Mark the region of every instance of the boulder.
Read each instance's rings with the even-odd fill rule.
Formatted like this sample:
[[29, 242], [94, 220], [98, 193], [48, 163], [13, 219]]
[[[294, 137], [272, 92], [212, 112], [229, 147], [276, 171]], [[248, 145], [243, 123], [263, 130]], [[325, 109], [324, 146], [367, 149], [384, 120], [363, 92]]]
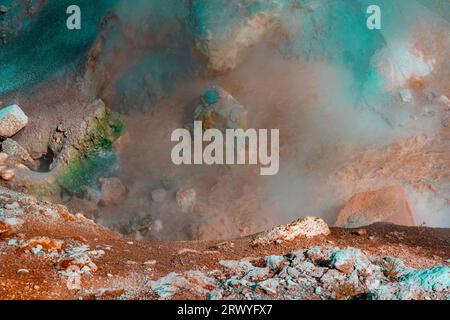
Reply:
[[322, 219], [314, 217], [305, 217], [291, 223], [287, 225], [278, 226], [258, 236], [253, 242], [253, 244], [263, 244], [272, 243], [278, 241], [292, 241], [301, 236], [305, 237], [310, 238], [322, 235], [326, 236], [330, 234], [330, 230], [328, 226]]
[[14, 135], [22, 129], [28, 124], [28, 118], [22, 110], [18, 105], [15, 104], [4, 108], [0, 110], [0, 137], [10, 137]]
[[105, 206], [109, 206], [118, 204], [122, 202], [127, 196], [127, 189], [118, 178], [100, 178], [101, 188], [101, 192], [100, 205]]
[[407, 194], [403, 187], [399, 185], [390, 187], [379, 190], [361, 193], [354, 195], [339, 213], [335, 225], [339, 227], [356, 228], [372, 224], [378, 222], [387, 222], [409, 226], [414, 226], [415, 224], [412, 212], [408, 200]]
[[206, 89], [202, 95], [199, 103], [194, 112], [194, 121], [202, 121], [204, 130], [214, 128], [223, 131], [227, 129], [245, 129], [247, 126], [247, 110], [230, 94], [221, 88], [214, 86]]
[[6, 166], [0, 166], [0, 175], [1, 179], [6, 180], [4, 181], [9, 181], [15, 178], [16, 173], [15, 169], [11, 168], [9, 168]]

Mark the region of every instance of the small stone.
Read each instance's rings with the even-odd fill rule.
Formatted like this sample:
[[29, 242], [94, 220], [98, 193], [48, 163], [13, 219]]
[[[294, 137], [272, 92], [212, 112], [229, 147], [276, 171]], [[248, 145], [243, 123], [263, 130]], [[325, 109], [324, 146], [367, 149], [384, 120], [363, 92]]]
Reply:
[[161, 188], [162, 189], [157, 189], [153, 191], [152, 192], [152, 200], [157, 203], [161, 203], [164, 202], [165, 199], [167, 194], [166, 190]]
[[407, 103], [411, 103], [415, 100], [414, 99], [410, 90], [408, 89], [401, 89], [399, 93], [401, 98], [403, 102]]
[[0, 164], [4, 164], [8, 159], [8, 157], [9, 157], [7, 153], [4, 152], [0, 152]]
[[4, 6], [6, 5], [1, 5], [0, 8], [0, 14], [5, 14], [9, 11], [8, 7]]
[[29, 270], [27, 269], [19, 269], [17, 272], [17, 273], [22, 274], [28, 274], [29, 272]]
[[8, 181], [12, 180], [15, 176], [15, 170], [13, 169], [5, 169], [0, 172], [0, 175], [3, 180]]
[[278, 270], [282, 268], [284, 264], [285, 259], [281, 256], [271, 255], [273, 256], [267, 256], [265, 259], [265, 260], [267, 267], [269, 267], [270, 270]]
[[150, 260], [145, 262], [144, 261], [144, 265], [149, 266], [153, 266], [158, 262], [155, 260]]
[[362, 236], [367, 235], [367, 230], [363, 229], [360, 229], [352, 231], [352, 235]]
[[0, 137], [10, 137], [16, 134], [28, 124], [28, 118], [23, 111], [18, 105], [14, 104], [14, 105], [9, 106], [0, 110]]
[[101, 191], [100, 204], [103, 206], [109, 206], [118, 204], [122, 202], [127, 196], [127, 189], [118, 178], [108, 178], [104, 179], [100, 179], [101, 187]]

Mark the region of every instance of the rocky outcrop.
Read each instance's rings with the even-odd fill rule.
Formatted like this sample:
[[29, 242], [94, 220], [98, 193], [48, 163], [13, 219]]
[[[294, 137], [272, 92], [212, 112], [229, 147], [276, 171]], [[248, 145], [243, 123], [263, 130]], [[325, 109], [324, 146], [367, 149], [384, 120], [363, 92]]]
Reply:
[[389, 222], [401, 225], [411, 226], [415, 225], [413, 214], [409, 205], [406, 192], [401, 185], [394, 186], [374, 191], [357, 194], [353, 196], [339, 213], [336, 222], [336, 226], [354, 228], [372, 224], [376, 222]]
[[287, 241], [291, 241], [299, 237], [305, 237], [307, 238], [319, 236], [326, 236], [330, 234], [330, 230], [327, 225], [322, 219], [314, 217], [305, 217], [286, 225], [276, 227], [271, 230], [259, 235], [255, 238], [253, 242], [255, 245], [262, 244]]
[[118, 115], [107, 109], [101, 99], [91, 103], [90, 113], [85, 115], [76, 126], [65, 128], [55, 128], [49, 147], [54, 155], [49, 166], [49, 172], [35, 172], [23, 167], [17, 168], [15, 184], [26, 188], [32, 194], [44, 199], [57, 200], [62, 191], [69, 194], [83, 195], [88, 187], [96, 186], [100, 177], [110, 174], [116, 167], [116, 157], [113, 151], [113, 142], [123, 133], [123, 125]]
[[262, 41], [267, 34], [271, 31], [279, 20], [280, 15], [283, 9], [288, 5], [288, 1], [280, 0], [273, 0], [265, 1], [259, 0], [251, 2], [238, 0], [228, 1], [225, 0], [205, 2], [200, 0], [194, 0], [191, 4], [191, 14], [190, 23], [194, 32], [196, 48], [206, 59], [208, 68], [211, 72], [220, 73], [232, 70], [242, 62], [250, 49]]

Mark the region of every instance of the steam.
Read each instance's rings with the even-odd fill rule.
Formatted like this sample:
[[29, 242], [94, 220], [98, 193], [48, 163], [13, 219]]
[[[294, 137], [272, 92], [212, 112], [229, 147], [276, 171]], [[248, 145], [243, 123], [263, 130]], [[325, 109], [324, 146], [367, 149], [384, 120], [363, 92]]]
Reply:
[[[129, 197], [121, 206], [102, 209], [101, 218], [107, 225], [122, 224], [137, 218], [148, 218], [163, 226], [153, 235], [162, 239], [210, 238], [228, 238], [263, 230], [274, 224], [284, 223], [300, 216], [311, 215], [323, 217], [332, 225], [340, 208], [353, 192], [363, 192], [395, 182], [406, 185], [417, 218], [438, 226], [450, 226], [448, 200], [435, 194], [424, 194], [408, 184], [416, 172], [408, 172], [404, 180], [380, 175], [369, 184], [358, 184], [356, 179], [342, 180], [333, 178], [343, 169], [355, 167], [368, 150], [382, 153], [393, 142], [416, 136], [439, 134], [441, 109], [431, 103], [426, 103], [427, 90], [440, 89], [432, 83], [446, 72], [443, 56], [448, 55], [449, 45], [431, 60], [420, 53], [413, 55], [409, 49], [418, 50], [413, 26], [409, 25], [400, 33], [393, 26], [369, 39], [378, 42], [375, 47], [363, 42], [353, 49], [361, 56], [350, 62], [346, 61], [341, 46], [348, 40], [346, 36], [329, 34], [322, 40], [303, 34], [294, 42], [295, 52], [310, 52], [294, 56], [272, 46], [277, 33], [252, 49], [237, 68], [221, 76], [206, 76], [192, 71], [200, 62], [190, 57], [192, 43], [180, 40], [190, 36], [182, 22], [170, 26], [162, 22], [187, 19], [185, 9], [162, 5], [159, 1], [135, 1], [131, 9], [125, 0], [118, 8], [116, 14], [120, 22], [114, 30], [118, 35], [106, 41], [103, 60], [116, 62], [112, 76], [104, 78], [106, 69], [99, 68], [93, 73], [103, 81], [99, 94], [111, 107], [124, 113], [128, 132], [122, 143], [120, 177], [130, 190]], [[261, 177], [257, 166], [174, 166], [171, 161], [171, 132], [185, 125], [187, 107], [209, 85], [219, 85], [233, 95], [249, 112], [249, 127], [257, 129], [280, 129], [280, 173], [273, 177]], [[197, 206], [192, 214], [183, 213], [176, 207], [175, 194], [181, 188], [193, 188], [197, 194]], [[167, 201], [161, 204], [150, 201], [151, 191], [163, 187], [168, 191]], [[409, 89], [416, 101], [408, 106], [401, 100], [398, 89]], [[409, 87], [408, 80], [413, 76], [423, 78], [425, 85], [418, 90]], [[367, 182], [369, 178], [365, 173], [375, 171], [369, 162], [356, 176]], [[300, 27], [287, 15], [282, 22], [283, 28]], [[315, 41], [323, 41], [319, 48], [329, 53], [329, 57], [319, 56]], [[149, 35], [158, 25], [165, 36], [158, 37]], [[436, 116], [430, 117], [423, 113], [423, 105], [428, 105]], [[328, 8], [314, 7], [312, 15], [321, 15]], [[154, 42], [140, 41], [140, 34], [147, 34]], [[386, 74], [383, 63], [387, 61], [391, 63]], [[168, 47], [170, 37], [174, 40], [175, 48]], [[444, 193], [450, 192], [443, 177]], [[308, 30], [308, 20], [301, 25]], [[368, 30], [355, 30], [364, 35]]]

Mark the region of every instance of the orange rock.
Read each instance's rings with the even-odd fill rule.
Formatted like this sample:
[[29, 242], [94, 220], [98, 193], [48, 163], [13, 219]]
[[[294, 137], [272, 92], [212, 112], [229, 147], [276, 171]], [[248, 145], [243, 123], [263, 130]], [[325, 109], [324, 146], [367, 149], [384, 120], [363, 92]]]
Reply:
[[357, 194], [353, 196], [339, 213], [335, 225], [338, 227], [347, 227], [354, 228], [372, 224], [378, 222], [388, 222], [400, 225], [414, 226], [415, 224], [411, 208], [410, 208], [406, 192], [400, 184], [379, 190]]
[[0, 221], [0, 234], [1, 234], [5, 233], [9, 231], [9, 226], [6, 222]]
[[61, 250], [64, 243], [63, 241], [59, 240], [51, 239], [47, 237], [43, 236], [44, 237], [38, 237], [31, 239], [24, 245], [22, 249], [25, 250], [31, 250], [39, 245], [43, 248], [42, 249], [48, 252], [55, 251], [59, 251]]

